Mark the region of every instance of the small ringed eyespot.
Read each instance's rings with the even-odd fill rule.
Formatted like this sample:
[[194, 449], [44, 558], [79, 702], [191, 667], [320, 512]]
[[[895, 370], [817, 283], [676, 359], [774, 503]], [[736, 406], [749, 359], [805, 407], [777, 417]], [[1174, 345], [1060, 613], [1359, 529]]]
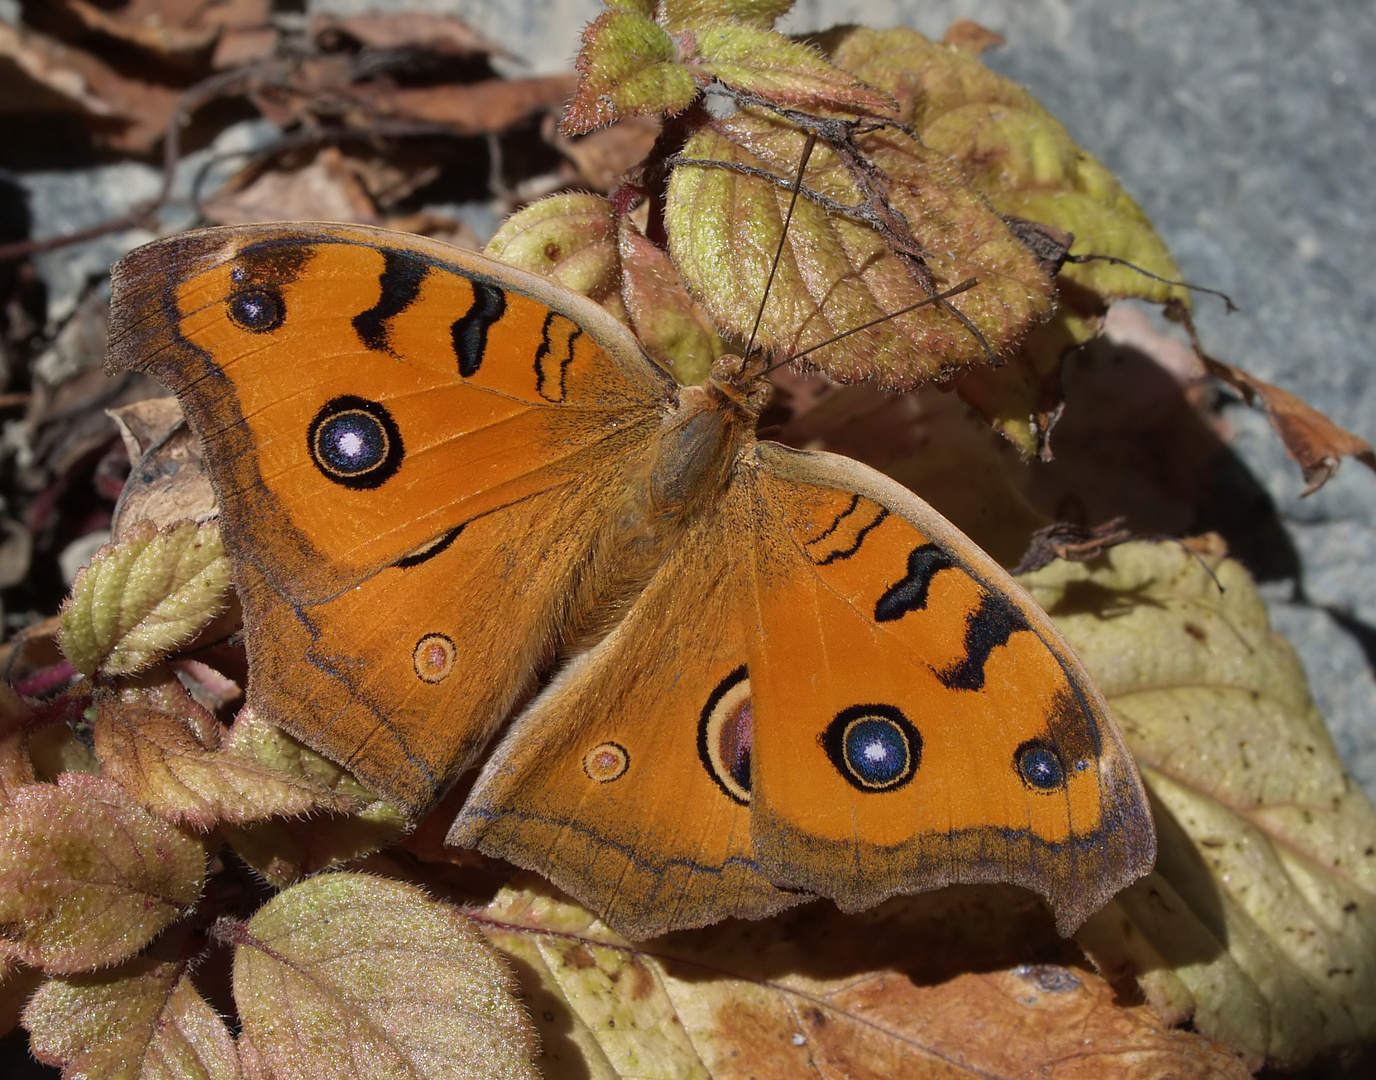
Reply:
[[1066, 772], [1060, 757], [1053, 748], [1042, 742], [1033, 740], [1022, 744], [1014, 754], [1014, 767], [1023, 782], [1028, 786], [1039, 791], [1052, 791], [1064, 787], [1066, 780]]
[[453, 640], [445, 634], [433, 633], [420, 638], [413, 651], [413, 667], [418, 678], [427, 683], [436, 684], [444, 680], [453, 670], [457, 652]]
[[392, 477], [402, 464], [403, 450], [400, 432], [389, 411], [379, 403], [351, 395], [334, 398], [318, 412], [308, 429], [308, 451], [313, 462], [325, 477], [341, 485], [358, 489], [376, 488]]
[[586, 775], [592, 780], [598, 783], [609, 783], [618, 779], [626, 773], [630, 765], [629, 755], [625, 748], [616, 742], [609, 741], [598, 745], [588, 752], [583, 759], [583, 767]]
[[275, 290], [260, 288], [250, 288], [236, 292], [229, 297], [227, 303], [227, 314], [231, 321], [242, 329], [254, 333], [264, 333], [272, 331], [281, 326], [285, 318], [285, 305], [281, 294]]
[[897, 707], [881, 704], [859, 704], [840, 711], [822, 734], [821, 742], [838, 773], [854, 787], [862, 791], [879, 792], [895, 790], [910, 781], [921, 762], [922, 738], [916, 729]]

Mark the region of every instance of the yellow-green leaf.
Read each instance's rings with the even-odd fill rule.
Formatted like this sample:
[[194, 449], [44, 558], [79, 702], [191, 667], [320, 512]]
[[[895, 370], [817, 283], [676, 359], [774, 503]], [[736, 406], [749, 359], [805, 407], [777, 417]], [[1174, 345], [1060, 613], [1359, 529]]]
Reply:
[[62, 611], [61, 647], [74, 668], [86, 674], [123, 675], [145, 668], [167, 653], [191, 641], [211, 620], [228, 609], [231, 574], [216, 525], [186, 522], [160, 532], [150, 522], [134, 529], [124, 541], [104, 546], [78, 576]]
[[1022, 580], [1063, 629], [1110, 701], [1153, 796], [1160, 838], [1157, 872], [1131, 887], [1087, 928], [1086, 942], [1111, 965], [1121, 958], [1147, 974], [1147, 991], [1192, 1014], [1196, 1028], [1250, 1054], [1288, 1065], [1376, 1038], [1376, 810], [1343, 769], [1292, 648], [1269, 628], [1264, 602], [1242, 567], [1212, 548], [1190, 550], [1173, 543], [1136, 543], [1114, 548], [1095, 564], [1056, 563]]
[[[946, 289], [973, 277], [979, 284], [949, 301], [978, 329], [983, 341], [943, 306], [934, 305], [878, 323], [810, 356], [807, 361], [838, 381], [878, 380], [891, 390], [989, 363], [989, 352], [1007, 353], [1051, 310], [1052, 284], [1031, 254], [949, 160], [893, 126], [856, 136], [859, 162], [818, 143], [811, 156], [803, 185], [829, 205], [805, 197], [798, 199], [756, 341], [782, 358], [929, 298], [928, 288], [896, 250], [897, 241], [836, 208], [900, 214], [921, 254], [933, 288]], [[666, 211], [670, 249], [686, 282], [723, 331], [742, 341], [750, 334], [784, 230], [792, 180], [802, 159], [805, 136], [789, 119], [751, 107], [703, 127], [690, 139], [670, 180]]]
[[535, 1038], [506, 967], [469, 920], [410, 885], [366, 875], [341, 873], [320, 875], [278, 894], [245, 925], [222, 931], [235, 944], [234, 991], [246, 1036], [278, 1080], [382, 1080], [537, 1078]]
[[73, 973], [116, 963], [134, 954], [168, 925], [188, 912], [200, 896], [207, 857], [201, 841], [132, 804], [118, 786], [98, 776], [62, 774], [57, 784], [32, 784], [16, 792], [11, 806], [0, 817], [0, 927], [22, 961], [54, 973]]
[[795, 0], [664, 0], [660, 6], [661, 17], [668, 28], [675, 31], [689, 29], [723, 20], [727, 20], [759, 28], [770, 28], [777, 19], [793, 7]]
[[486, 245], [483, 253], [508, 265], [548, 277], [569, 289], [596, 300], [625, 322], [626, 313], [620, 299], [620, 257], [618, 252], [616, 216], [609, 201], [602, 196], [588, 193], [567, 193], [540, 199], [507, 218]]
[[693, 72], [679, 62], [674, 38], [652, 19], [635, 11], [615, 10], [602, 13], [586, 30], [576, 65], [580, 78], [561, 127], [567, 135], [582, 134], [621, 118], [648, 113], [676, 113], [687, 107], [699, 91]]
[[693, 67], [702, 74], [780, 104], [799, 105], [872, 113], [893, 108], [892, 99], [827, 61], [819, 51], [772, 30], [758, 29], [736, 23], [720, 23], [697, 27], [694, 31], [695, 56]]

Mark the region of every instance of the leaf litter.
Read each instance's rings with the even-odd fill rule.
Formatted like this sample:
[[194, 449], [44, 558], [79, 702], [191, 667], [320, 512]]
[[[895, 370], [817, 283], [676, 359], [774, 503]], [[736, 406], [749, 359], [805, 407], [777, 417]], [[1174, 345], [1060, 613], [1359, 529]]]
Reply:
[[[856, 250], [907, 265], [906, 284], [1005, 273], [993, 322], [970, 307], [982, 341], [938, 310], [917, 321], [937, 329], [930, 356], [963, 348], [970, 371], [916, 394], [894, 395], [780, 371], [770, 432], [796, 445], [834, 447], [872, 463], [916, 488], [1007, 565], [1016, 564], [1037, 530], [1060, 559], [1029, 577], [1111, 697], [1152, 789], [1164, 854], [1156, 872], [1115, 900], [1072, 945], [1055, 937], [1037, 903], [1012, 889], [956, 889], [845, 918], [818, 905], [761, 924], [731, 924], [638, 947], [617, 941], [593, 917], [523, 876], [421, 840], [344, 771], [235, 711], [245, 673], [228, 582], [184, 561], [214, 513], [194, 439], [153, 385], [108, 386], [94, 372], [104, 336], [103, 293], [91, 289], [64, 326], [45, 326], [31, 263], [0, 276], [7, 450], [23, 481], [6, 497], [7, 603], [20, 616], [0, 648], [7, 681], [40, 696], [0, 700], [0, 870], [7, 956], [0, 1015], [18, 1018], [19, 1002], [40, 1058], [74, 1075], [292, 1076], [333, 1039], [339, 1054], [409, 1062], [448, 1076], [461, 1058], [515, 1075], [1244, 1075], [1263, 1061], [1292, 1066], [1373, 1040], [1373, 891], [1376, 813], [1343, 772], [1292, 658], [1240, 567], [1216, 541], [1118, 545], [1132, 535], [1182, 535], [1206, 520], [1209, 471], [1228, 455], [1208, 390], [1208, 374], [1257, 397], [1312, 485], [1330, 476], [1344, 455], [1373, 463], [1366, 446], [1299, 402], [1222, 362], [1142, 328], [1120, 297], [1184, 303], [1180, 287], [1071, 253], [1105, 253], [1174, 281], [1178, 272], [1157, 235], [1113, 178], [1020, 88], [977, 63], [995, 42], [975, 23], [954, 24], [945, 44], [909, 32], [850, 29], [796, 43], [771, 28], [788, 3], [624, 5], [591, 27], [578, 74], [543, 79], [502, 79], [489, 62], [501, 52], [455, 18], [401, 11], [383, 16], [284, 18], [260, 0], [194, 6], [181, 0], [60, 1], [0, 36], [7, 113], [53, 120], [27, 129], [15, 153], [35, 161], [28, 130], [147, 160], [161, 147], [169, 176], [229, 125], [255, 113], [275, 127], [207, 190], [181, 202], [211, 222], [327, 216], [482, 241], [452, 209], [489, 198], [492, 220], [526, 206], [496, 234], [488, 250], [593, 296], [629, 324], [682, 381], [694, 381], [728, 347], [740, 347], [772, 255], [802, 142], [795, 108], [829, 131], [806, 172], [787, 264], [766, 313], [766, 344], [780, 354], [899, 303], [893, 269], [858, 273]], [[832, 378], [878, 375], [892, 387], [951, 370], [892, 366], [914, 335], [875, 331], [853, 365], [822, 362]], [[97, 565], [60, 634], [58, 554], [117, 537], [106, 585]], [[206, 977], [206, 956], [232, 949], [241, 990], [237, 1039], [215, 1013], [236, 1005]], [[540, 1050], [514, 1005], [511, 978], [454, 909], [390, 878], [460, 902], [514, 970]], [[418, 1049], [416, 1018], [369, 994], [388, 979], [423, 1015], [445, 1016], [434, 1044]], [[891, 187], [912, 231], [868, 232], [879, 187]], [[698, 91], [710, 79], [737, 95], [731, 116], [698, 115]], [[721, 234], [699, 235], [693, 199], [735, 206]], [[104, 230], [157, 223], [181, 195], [136, 209]], [[1127, 364], [1146, 395], [1115, 390], [1092, 373]], [[272, 1005], [284, 995], [302, 1003], [301, 1027], [286, 1031]], [[19, 259], [62, 238], [3, 237]], [[725, 257], [737, 275], [723, 286], [705, 267]], [[874, 129], [824, 127], [859, 111]], [[130, 49], [144, 60], [136, 79], [118, 61]], [[838, 284], [801, 289], [800, 268]], [[100, 688], [72, 679], [79, 669], [114, 681]], [[466, 971], [467, 990], [429, 991]], [[354, 958], [330, 972], [346, 937]]]

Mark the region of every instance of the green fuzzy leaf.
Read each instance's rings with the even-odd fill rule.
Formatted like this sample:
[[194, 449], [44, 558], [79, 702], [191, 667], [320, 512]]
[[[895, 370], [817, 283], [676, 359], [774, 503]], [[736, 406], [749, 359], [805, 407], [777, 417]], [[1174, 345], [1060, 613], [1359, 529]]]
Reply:
[[471, 922], [412, 886], [367, 875], [338, 873], [319, 876], [288, 889], [264, 906], [247, 925], [221, 932], [235, 942], [234, 991], [246, 1035], [277, 1080], [473, 1079], [478, 1080], [534, 1080], [536, 1042], [530, 1023], [515, 995], [516, 984], [507, 968]]
[[192, 640], [209, 622], [228, 608], [231, 584], [229, 564], [216, 526], [185, 522], [160, 532], [148, 522], [133, 531], [125, 540], [103, 547], [77, 578], [62, 611], [61, 646], [70, 663], [83, 674], [126, 675], [147, 667], [163, 656]]
[[648, 113], [676, 113], [687, 107], [699, 90], [693, 73], [678, 60], [675, 40], [658, 23], [644, 15], [623, 11], [604, 12], [586, 29], [576, 67], [581, 75], [574, 97], [567, 108], [562, 127], [566, 134], [582, 134], [621, 118]]
[[817, 49], [797, 42], [778, 32], [730, 23], [701, 26], [692, 35], [697, 48], [694, 69], [729, 86], [755, 94], [781, 104], [804, 105], [870, 113], [894, 108], [892, 99], [827, 61]]
[[31, 997], [22, 1019], [31, 1036], [31, 1051], [41, 1062], [64, 1067], [64, 1076], [93, 1080], [238, 1080], [241, 1074], [234, 1040], [222, 1020], [189, 982], [185, 957], [175, 956], [159, 942], [151, 955], [141, 956], [107, 972], [50, 979]]
[[54, 973], [78, 972], [125, 960], [190, 910], [201, 893], [207, 854], [199, 839], [130, 803], [119, 787], [105, 779], [85, 774], [62, 774], [57, 784], [34, 784], [18, 790], [11, 805], [0, 817], [0, 929], [24, 962]]

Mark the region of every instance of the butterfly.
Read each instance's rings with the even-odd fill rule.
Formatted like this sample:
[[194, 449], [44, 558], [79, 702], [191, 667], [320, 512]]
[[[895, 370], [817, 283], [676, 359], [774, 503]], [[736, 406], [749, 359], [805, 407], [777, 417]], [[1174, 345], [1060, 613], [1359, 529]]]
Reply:
[[860, 462], [756, 439], [755, 423], [770, 391], [758, 365], [725, 356], [704, 385], [678, 386], [607, 311], [551, 282], [424, 238], [358, 226], [290, 223], [210, 229], [166, 238], [132, 252], [114, 267], [109, 369], [146, 371], [177, 394], [204, 451], [243, 609], [252, 708], [418, 819], [474, 764], [481, 764], [447, 839], [541, 873], [632, 938], [776, 911], [818, 895], [849, 911], [954, 882], [1013, 882], [1043, 894], [1065, 934], [1153, 863], [1156, 839], [1141, 782], [1099, 691], [1048, 618], [1000, 567], [912, 492]]

